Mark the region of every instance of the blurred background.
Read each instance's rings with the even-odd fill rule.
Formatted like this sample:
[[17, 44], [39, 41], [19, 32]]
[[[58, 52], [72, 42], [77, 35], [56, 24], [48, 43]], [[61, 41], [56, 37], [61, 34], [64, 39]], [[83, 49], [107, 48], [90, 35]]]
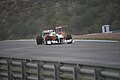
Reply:
[[100, 33], [102, 32], [102, 28], [100, 28], [104, 25], [110, 25], [110, 30], [113, 31], [119, 31], [120, 29], [120, 0], [0, 0], [0, 40], [13, 39], [25, 39], [34, 38], [36, 34], [41, 33], [42, 30], [45, 29], [53, 29], [57, 26], [65, 25], [68, 26], [67, 32], [69, 32], [75, 35], [86, 34], [96, 33]]

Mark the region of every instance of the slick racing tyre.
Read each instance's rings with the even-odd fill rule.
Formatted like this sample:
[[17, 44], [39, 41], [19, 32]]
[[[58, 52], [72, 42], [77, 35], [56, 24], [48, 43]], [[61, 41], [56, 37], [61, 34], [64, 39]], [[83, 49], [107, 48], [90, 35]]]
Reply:
[[44, 43], [43, 42], [42, 36], [38, 36], [37, 35], [36, 40], [37, 45]]
[[46, 45], [51, 45], [52, 43], [51, 44], [51, 40], [50, 36], [47, 36], [46, 39]]
[[72, 37], [72, 35], [71, 34], [67, 34], [66, 37], [67, 44], [71, 44], [73, 42]]

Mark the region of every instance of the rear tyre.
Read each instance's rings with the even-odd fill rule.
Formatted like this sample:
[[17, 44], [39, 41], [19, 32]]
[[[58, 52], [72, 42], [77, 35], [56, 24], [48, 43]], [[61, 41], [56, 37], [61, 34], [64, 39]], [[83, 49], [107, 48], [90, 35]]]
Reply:
[[37, 35], [36, 40], [37, 45], [44, 43], [43, 42], [42, 36], [38, 36]]
[[72, 35], [71, 34], [67, 34], [66, 37], [67, 44], [71, 44], [73, 42], [72, 37]]
[[72, 35], [71, 34], [67, 34], [66, 36], [66, 40], [72, 39]]

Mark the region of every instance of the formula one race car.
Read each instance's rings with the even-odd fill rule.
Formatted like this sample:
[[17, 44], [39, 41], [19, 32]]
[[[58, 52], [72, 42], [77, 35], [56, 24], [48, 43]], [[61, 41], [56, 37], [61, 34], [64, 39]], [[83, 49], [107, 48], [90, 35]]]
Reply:
[[60, 43], [64, 43], [71, 44], [73, 41], [71, 34], [65, 34], [65, 32], [61, 30], [64, 28], [61, 26], [57, 27], [56, 26], [55, 30], [44, 30], [42, 33], [42, 35], [38, 35], [36, 38], [36, 42], [38, 45], [41, 44], [47, 44], [47, 45]]

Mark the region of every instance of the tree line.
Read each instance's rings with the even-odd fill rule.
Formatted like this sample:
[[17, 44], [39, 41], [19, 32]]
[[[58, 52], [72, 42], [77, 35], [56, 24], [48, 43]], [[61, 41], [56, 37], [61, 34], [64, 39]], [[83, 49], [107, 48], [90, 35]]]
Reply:
[[120, 30], [120, 1], [118, 0], [1, 0], [0, 3], [0, 40], [9, 39], [14, 39], [29, 38], [33, 38], [36, 34], [40, 34], [42, 30], [47, 29], [54, 29], [55, 26], [66, 25], [68, 26], [67, 32], [74, 34], [80, 34], [97, 33], [101, 32], [101, 26], [107, 24], [111, 26], [111, 30]]

